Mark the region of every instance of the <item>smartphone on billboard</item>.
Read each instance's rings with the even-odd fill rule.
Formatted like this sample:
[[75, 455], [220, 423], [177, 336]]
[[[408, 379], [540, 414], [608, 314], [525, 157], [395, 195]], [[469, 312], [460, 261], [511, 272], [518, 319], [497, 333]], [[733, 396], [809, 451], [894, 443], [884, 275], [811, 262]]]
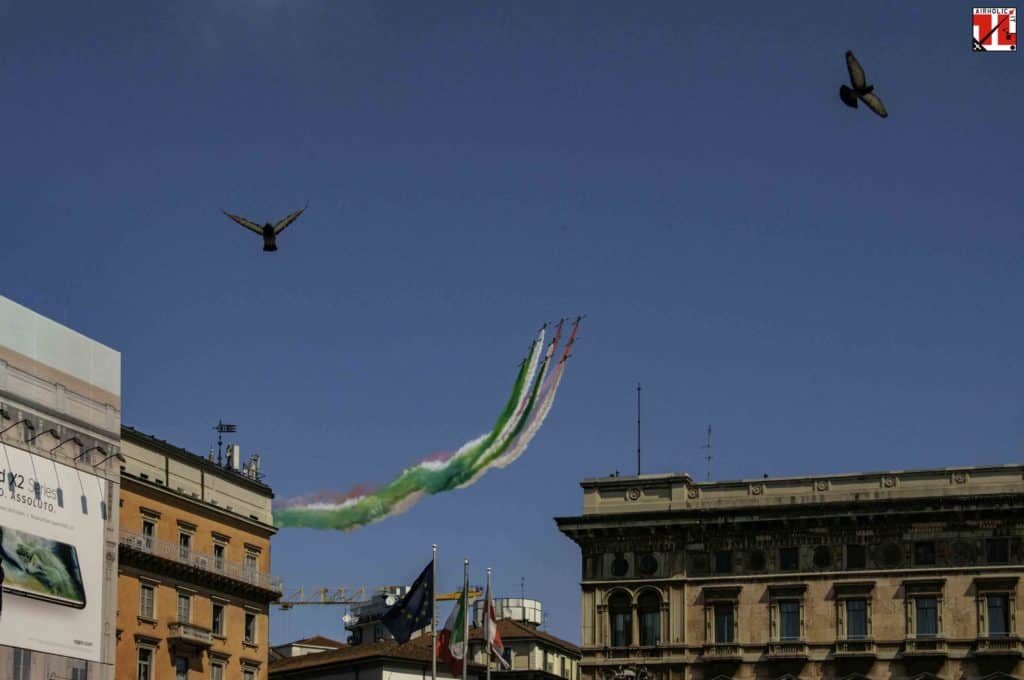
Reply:
[[85, 607], [86, 601], [76, 548], [70, 544], [41, 537], [37, 535], [0, 525], [0, 557], [5, 571], [2, 591], [80, 609]]

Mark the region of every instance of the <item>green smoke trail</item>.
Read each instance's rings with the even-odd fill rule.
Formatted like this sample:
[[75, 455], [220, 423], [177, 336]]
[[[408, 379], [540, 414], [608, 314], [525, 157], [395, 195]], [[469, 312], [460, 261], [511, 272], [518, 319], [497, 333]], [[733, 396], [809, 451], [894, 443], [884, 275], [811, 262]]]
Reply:
[[275, 506], [273, 517], [275, 526], [351, 530], [403, 512], [425, 495], [438, 493], [466, 486], [474, 482], [515, 443], [524, 448], [523, 434], [527, 431], [538, 400], [538, 396], [555, 347], [554, 341], [537, 369], [543, 342], [543, 327], [520, 368], [510, 395], [491, 431], [465, 444], [454, 454], [443, 460], [427, 460], [405, 470], [389, 483], [371, 492], [346, 494], [325, 493], [285, 500]]

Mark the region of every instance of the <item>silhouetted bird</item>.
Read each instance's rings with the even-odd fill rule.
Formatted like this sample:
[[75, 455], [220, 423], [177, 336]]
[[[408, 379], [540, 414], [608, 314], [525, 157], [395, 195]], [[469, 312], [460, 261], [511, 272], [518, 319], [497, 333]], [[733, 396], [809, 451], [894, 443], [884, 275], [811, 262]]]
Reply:
[[284, 229], [297, 219], [308, 206], [308, 204], [301, 209], [290, 214], [275, 224], [267, 223], [261, 227], [255, 223], [245, 218], [222, 211], [227, 216], [240, 225], [262, 235], [264, 242], [263, 251], [277, 251], [276, 236], [281, 233]]
[[840, 98], [847, 105], [853, 108], [858, 108], [857, 99], [862, 100], [870, 109], [883, 118], [887, 117], [887, 112], [880, 98], [873, 91], [875, 86], [866, 84], [866, 79], [863, 69], [851, 51], [846, 51], [846, 59], [852, 88], [842, 85], [840, 89]]

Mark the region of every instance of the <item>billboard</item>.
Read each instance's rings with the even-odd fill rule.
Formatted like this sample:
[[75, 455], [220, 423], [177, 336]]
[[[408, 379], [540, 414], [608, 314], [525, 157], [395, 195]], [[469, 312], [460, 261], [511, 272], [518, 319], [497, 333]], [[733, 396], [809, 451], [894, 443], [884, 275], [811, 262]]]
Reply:
[[3, 568], [2, 605], [0, 612], [0, 641], [7, 645], [96, 662], [101, 661], [102, 641], [104, 523], [108, 512], [117, 511], [107, 507], [108, 484], [104, 478], [8, 444], [0, 443], [0, 564]]

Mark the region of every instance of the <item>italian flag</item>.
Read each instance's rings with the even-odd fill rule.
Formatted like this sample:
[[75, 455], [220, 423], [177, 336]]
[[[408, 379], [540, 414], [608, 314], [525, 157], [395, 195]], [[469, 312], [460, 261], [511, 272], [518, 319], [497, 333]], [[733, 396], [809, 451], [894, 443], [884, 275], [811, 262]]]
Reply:
[[466, 605], [467, 593], [464, 589], [457, 604], [446, 621], [444, 629], [440, 632], [437, 638], [437, 651], [438, 657], [447, 663], [451, 673], [455, 677], [461, 677], [465, 654], [465, 637]]

